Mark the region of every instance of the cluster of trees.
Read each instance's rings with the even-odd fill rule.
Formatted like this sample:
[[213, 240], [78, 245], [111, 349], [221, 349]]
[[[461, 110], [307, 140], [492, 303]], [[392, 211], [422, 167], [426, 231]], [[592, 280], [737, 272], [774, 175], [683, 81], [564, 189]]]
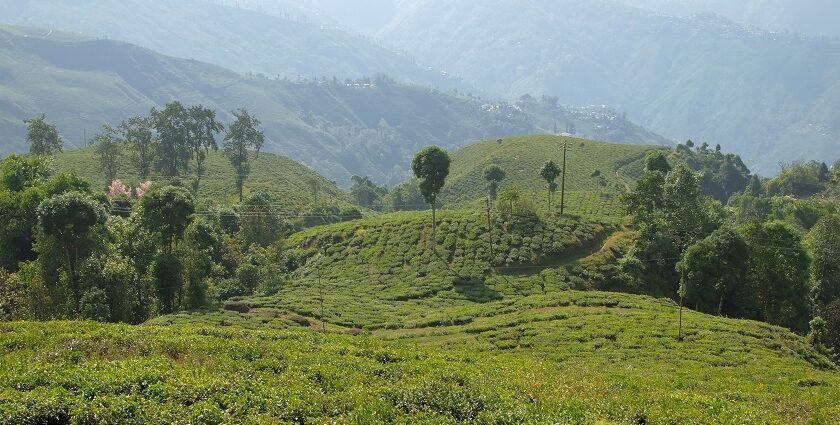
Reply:
[[[825, 203], [818, 207], [804, 205], [810, 212], [808, 220], [798, 220], [796, 214], [787, 214], [791, 205], [802, 201], [769, 196], [765, 188], [774, 183], [750, 177], [739, 193], [731, 197], [728, 209], [711, 193], [704, 193], [702, 172], [695, 172], [684, 160], [673, 168], [666, 153], [658, 152], [647, 157], [644, 171], [634, 191], [623, 196], [627, 211], [633, 218], [638, 237], [621, 265], [628, 282], [636, 291], [678, 297], [689, 306], [708, 313], [761, 320], [803, 332], [811, 328], [813, 338], [840, 353], [840, 345], [835, 345], [840, 328], [835, 314], [840, 306], [840, 264], [835, 260], [840, 251], [840, 218], [833, 203]], [[755, 202], [745, 202], [748, 198], [761, 200], [769, 205], [764, 214], [744, 213], [741, 209], [751, 207]]]
[[[297, 262], [286, 257], [282, 242], [293, 226], [279, 212], [277, 200], [258, 192], [243, 200], [242, 189], [248, 170], [250, 150], [259, 150], [264, 140], [258, 121], [243, 110], [234, 112], [234, 119], [225, 132], [222, 145], [236, 172], [241, 202], [237, 207], [218, 205], [197, 212], [195, 199], [208, 149], [218, 149], [215, 137], [225, 130], [212, 110], [199, 106], [186, 108], [174, 101], [161, 110], [153, 109], [149, 117], [134, 117], [115, 128], [107, 126], [96, 136], [99, 159], [105, 173], [115, 177], [124, 150], [128, 150], [138, 175], [148, 178], [153, 170], [162, 177], [181, 177], [194, 170], [194, 184], [184, 187], [177, 178], [167, 183], [146, 181], [132, 191], [115, 178], [106, 194], [73, 174], [53, 173], [49, 156], [61, 150], [62, 141], [54, 125], [49, 124], [43, 115], [26, 121], [32, 156], [11, 155], [0, 162], [0, 319], [79, 317], [139, 323], [156, 314], [171, 312], [181, 308], [197, 308], [217, 300], [258, 290], [269, 292], [277, 289], [285, 272]], [[339, 212], [343, 220], [350, 213]]]
[[208, 212], [197, 212], [192, 188], [155, 183], [127, 210], [113, 208], [115, 201], [72, 174], [52, 174], [44, 157], [11, 156], [2, 161], [0, 180], [0, 249], [0, 319], [82, 318], [140, 323], [157, 314], [164, 314], [184, 308], [198, 308], [228, 297], [260, 291], [270, 293], [277, 290], [285, 276], [297, 263], [283, 248], [283, 240], [293, 229], [276, 209], [277, 201], [262, 193], [250, 195], [238, 209], [224, 206], [211, 207]]
[[[260, 129], [260, 121], [243, 109], [232, 112], [233, 120], [227, 128], [217, 119], [215, 110], [199, 105], [185, 106], [174, 100], [161, 109], [153, 108], [148, 116], [128, 118], [116, 127], [104, 125], [101, 132], [94, 136], [97, 159], [106, 180], [111, 181], [117, 177], [124, 155], [128, 159], [138, 177], [145, 180], [154, 172], [157, 177], [167, 179], [191, 176], [193, 189], [197, 192], [206, 168], [205, 161], [209, 150], [219, 150], [219, 139], [223, 140], [222, 147], [235, 170], [235, 183], [242, 202], [244, 184], [249, 174], [252, 150], [258, 155], [266, 137]], [[55, 126], [47, 122], [42, 114], [24, 122], [28, 125], [27, 137], [31, 153], [37, 155], [50, 155], [62, 150], [62, 141]]]

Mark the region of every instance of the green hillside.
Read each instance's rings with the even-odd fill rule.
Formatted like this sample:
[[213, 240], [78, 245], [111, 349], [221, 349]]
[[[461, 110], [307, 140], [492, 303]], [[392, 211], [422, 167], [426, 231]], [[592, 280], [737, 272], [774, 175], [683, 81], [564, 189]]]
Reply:
[[[31, 424], [48, 422], [143, 423], [199, 422], [204, 423], [285, 423], [289, 422], [384, 423], [589, 423], [612, 424], [649, 423], [830, 424], [840, 413], [836, 400], [840, 395], [840, 376], [800, 338], [777, 327], [688, 313], [684, 316], [686, 339], [680, 343], [674, 336], [678, 309], [672, 303], [631, 295], [571, 292], [525, 298], [518, 303], [479, 305], [475, 322], [463, 326], [354, 336], [308, 330], [246, 330], [235, 326], [179, 325], [167, 327], [92, 324], [88, 322], [2, 323], [0, 365], [0, 417], [4, 423]], [[277, 321], [263, 311], [244, 320], [262, 325]]]
[[[545, 220], [518, 218], [511, 220], [496, 216], [492, 258], [487, 237], [486, 216], [480, 212], [445, 212], [440, 215], [437, 255], [431, 250], [429, 213], [411, 212], [384, 215], [342, 224], [326, 226], [292, 235], [286, 242], [300, 266], [281, 286], [275, 295], [247, 298], [243, 301], [253, 308], [279, 308], [310, 316], [320, 316], [320, 300], [323, 293], [324, 320], [341, 326], [374, 329], [389, 327], [416, 327], [438, 322], [451, 322], [459, 308], [497, 300], [569, 285], [564, 277], [555, 271], [539, 274], [540, 266], [558, 268], [599, 249], [609, 233], [615, 229], [614, 225], [569, 219]], [[537, 279], [520, 279], [514, 276], [535, 266]]]
[[[268, 153], [260, 153], [251, 164], [251, 172], [246, 183], [246, 193], [260, 191], [271, 194], [273, 198], [283, 205], [280, 210], [297, 213], [307, 211], [315, 205], [312, 181], [318, 184], [318, 204], [328, 204], [346, 208], [353, 203], [348, 193], [339, 188], [332, 182], [305, 166], [286, 157]], [[202, 178], [198, 194], [199, 200], [211, 201], [219, 203], [239, 201], [234, 181], [234, 169], [221, 151], [216, 152], [210, 151], [207, 156], [205, 174]], [[110, 182], [105, 179], [96, 160], [94, 148], [84, 148], [58, 153], [52, 162], [55, 170], [61, 172], [73, 172], [91, 183], [94, 188], [106, 188]], [[126, 185], [136, 186], [140, 179], [127, 157], [127, 151], [121, 160], [117, 175]], [[154, 181], [162, 178], [153, 174], [148, 179]], [[185, 180], [190, 183], [195, 175]]]
[[546, 123], [573, 123], [583, 131], [617, 142], [666, 143], [664, 139], [620, 119], [610, 120], [608, 125], [601, 124], [601, 116], [577, 115], [557, 106], [525, 112], [505, 103], [489, 102], [467, 96], [433, 90], [426, 87], [398, 84], [387, 78], [346, 82], [342, 79], [287, 81], [254, 76], [250, 77], [200, 62], [168, 57], [128, 44], [40, 30], [8, 28], [0, 30], [0, 133], [0, 153], [25, 151], [23, 120], [42, 112], [58, 127], [68, 147], [83, 147], [104, 123], [116, 124], [131, 116], [147, 114], [150, 108], [175, 100], [188, 104], [200, 103], [217, 111], [221, 121], [231, 120], [230, 111], [245, 107], [262, 121], [267, 140], [264, 149], [302, 162], [342, 185], [348, 184], [351, 174], [368, 175], [380, 182], [395, 184], [407, 178], [410, 157], [425, 145], [434, 143], [451, 149], [474, 140], [513, 134], [527, 134], [550, 131]]
[[[499, 165], [507, 174], [500, 187], [513, 185], [531, 193], [541, 206], [545, 203], [541, 200], [546, 197], [546, 184], [539, 174], [541, 167], [549, 160], [562, 165], [562, 144], [567, 143], [566, 168], [566, 189], [572, 193], [569, 205], [570, 211], [588, 214], [585, 203], [591, 198], [604, 198], [606, 214], [615, 211], [609, 207], [609, 200], [617, 200], [616, 195], [623, 192], [639, 174], [646, 152], [657, 148], [653, 146], [611, 144], [569, 137], [551, 136], [518, 136], [475, 143], [451, 152], [452, 161], [450, 174], [442, 196], [443, 202], [462, 205], [487, 196], [486, 181], [483, 175], [484, 169], [491, 164]], [[606, 186], [600, 186], [597, 179], [591, 176], [595, 170], [600, 171], [606, 180]]]

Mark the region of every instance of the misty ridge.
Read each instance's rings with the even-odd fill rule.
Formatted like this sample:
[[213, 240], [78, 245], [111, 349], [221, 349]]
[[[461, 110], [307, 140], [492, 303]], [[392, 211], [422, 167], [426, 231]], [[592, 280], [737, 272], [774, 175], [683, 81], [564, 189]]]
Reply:
[[[7, 24], [33, 26], [134, 43], [169, 55], [205, 61], [244, 74], [284, 80], [355, 79], [383, 74], [400, 83], [433, 87], [498, 103], [515, 103], [522, 95], [557, 97], [558, 104], [573, 108], [603, 105], [636, 124], [675, 142], [692, 138], [720, 145], [742, 155], [751, 168], [768, 175], [778, 171], [779, 162], [814, 158], [837, 159], [833, 148], [838, 126], [836, 98], [838, 43], [817, 22], [837, 16], [837, 7], [828, 2], [761, 1], [757, 2], [663, 1], [527, 1], [517, 5], [501, 1], [462, 2], [440, 0], [406, 1], [322, 1], [300, 2], [255, 0], [190, 1], [172, 3], [128, 1], [121, 2], [87, 1], [80, 5], [59, 1], [5, 2], [3, 19]], [[21, 137], [20, 121], [31, 109], [4, 116], [4, 128], [16, 128], [16, 137]], [[71, 117], [65, 131], [77, 137], [86, 126]], [[470, 141], [455, 133], [439, 140], [452, 147]], [[582, 132], [586, 136], [621, 142], [622, 138]], [[554, 130], [554, 122], [534, 125], [535, 129]], [[379, 119], [367, 121], [360, 129], [379, 125]], [[292, 154], [297, 159], [315, 165], [302, 154]], [[371, 172], [356, 165], [353, 173]]]

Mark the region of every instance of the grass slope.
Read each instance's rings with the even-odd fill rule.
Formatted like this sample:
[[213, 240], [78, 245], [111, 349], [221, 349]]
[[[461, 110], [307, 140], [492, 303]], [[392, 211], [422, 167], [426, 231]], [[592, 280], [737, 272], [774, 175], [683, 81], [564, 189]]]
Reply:
[[[246, 194], [258, 191], [268, 192], [282, 206], [279, 210], [293, 212], [306, 212], [316, 203], [313, 194], [311, 182], [317, 182], [319, 188], [318, 203], [347, 207], [352, 205], [353, 201], [347, 193], [328, 180], [309, 168], [286, 157], [268, 153], [260, 153], [258, 157], [252, 159], [251, 172], [246, 183]], [[217, 203], [238, 202], [238, 195], [234, 181], [234, 170], [221, 151], [216, 152], [210, 151], [205, 162], [206, 171], [201, 181], [198, 195], [199, 201], [212, 201]], [[54, 169], [60, 172], [73, 172], [91, 183], [95, 189], [106, 188], [110, 182], [105, 179], [101, 171], [93, 147], [65, 151], [56, 155], [53, 162]], [[128, 185], [136, 186], [140, 179], [128, 158], [128, 152], [124, 152], [117, 175]], [[153, 175], [148, 178], [154, 181], [161, 177]], [[187, 183], [192, 181], [193, 175], [185, 179]]]
[[[568, 205], [572, 212], [586, 213], [585, 198], [604, 198], [606, 215], [617, 211], [616, 195], [623, 192], [638, 175], [646, 153], [658, 147], [642, 145], [620, 145], [560, 136], [518, 136], [504, 138], [501, 142], [490, 140], [468, 145], [451, 153], [452, 162], [450, 174], [442, 195], [443, 202], [458, 205], [463, 205], [485, 197], [487, 183], [483, 176], [484, 169], [491, 164], [499, 165], [507, 174], [500, 187], [514, 185], [532, 194], [540, 207], [546, 203], [546, 182], [538, 175], [541, 168], [549, 159], [562, 166], [562, 144], [567, 143], [569, 148], [566, 157], [566, 190], [572, 193]], [[595, 170], [601, 171], [607, 182], [607, 187], [600, 187], [592, 174]], [[559, 188], [557, 194], [554, 204], [559, 204]]]
[[840, 376], [798, 336], [768, 325], [687, 313], [685, 341], [675, 339], [676, 305], [640, 296], [572, 291], [548, 296], [533, 296], [500, 308], [494, 305], [481, 306], [482, 316], [466, 326], [355, 336], [301, 329], [249, 329], [201, 325], [143, 326], [107, 325], [80, 322], [8, 323], [0, 325], [0, 423], [18, 424], [55, 423], [423, 423], [432, 424], [477, 423], [661, 424], [668, 423], [724, 424], [830, 424], [839, 416]]
[[467, 212], [444, 212], [439, 217], [437, 255], [431, 250], [429, 213], [412, 212], [391, 214], [304, 231], [291, 236], [286, 243], [302, 265], [275, 295], [246, 298], [243, 302], [254, 308], [290, 311], [309, 317], [317, 317], [335, 325], [371, 329], [417, 327], [471, 320], [456, 313], [458, 308], [550, 290], [567, 285], [564, 276], [549, 272], [542, 278], [529, 279], [513, 276], [523, 266], [543, 265], [549, 268], [570, 262], [597, 250], [608, 234], [615, 229], [614, 225], [570, 219], [556, 219], [537, 222], [523, 219], [509, 223], [495, 217], [492, 268], [486, 221], [484, 214]]

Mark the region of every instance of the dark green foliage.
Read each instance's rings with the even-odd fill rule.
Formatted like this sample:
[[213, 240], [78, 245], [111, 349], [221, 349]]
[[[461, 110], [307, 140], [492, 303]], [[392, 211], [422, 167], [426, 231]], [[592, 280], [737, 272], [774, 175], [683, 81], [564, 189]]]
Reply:
[[93, 287], [95, 288], [88, 289], [81, 298], [79, 307], [81, 317], [96, 321], [109, 321], [111, 314], [108, 302], [108, 298], [106, 292], [99, 288]]
[[560, 166], [559, 166], [552, 161], [547, 161], [540, 170], [540, 177], [546, 182], [548, 191], [548, 209], [551, 210], [551, 202], [553, 193], [556, 191], [557, 187], [555, 181], [563, 172]]
[[59, 247], [63, 254], [70, 287], [73, 295], [75, 310], [78, 310], [81, 293], [79, 277], [79, 266], [84, 259], [95, 242], [95, 235], [106, 219], [106, 214], [103, 207], [87, 195], [77, 192], [70, 192], [60, 195], [55, 195], [43, 201], [38, 208], [37, 214], [40, 228], [47, 240]]
[[150, 114], [150, 121], [156, 133], [155, 169], [167, 177], [176, 177], [188, 171], [189, 161], [191, 155], [189, 119], [189, 112], [178, 100], [165, 105], [164, 109], [160, 110], [153, 108]]
[[682, 293], [689, 305], [693, 305], [700, 311], [719, 314], [730, 314], [736, 309], [735, 304], [740, 301], [732, 298], [743, 286], [748, 271], [750, 252], [747, 244], [738, 232], [728, 227], [724, 227], [714, 231], [711, 235], [689, 247], [677, 267], [684, 276], [681, 289]]
[[772, 195], [793, 196], [799, 198], [803, 198], [815, 195], [826, 189], [829, 179], [827, 175], [827, 171], [823, 168], [826, 165], [817, 161], [810, 161], [808, 162], [796, 162], [783, 165], [779, 175], [772, 179], [768, 183], [768, 192]]
[[419, 181], [419, 185], [420, 191], [426, 203], [430, 205], [432, 209], [432, 231], [431, 235], [433, 250], [436, 250], [437, 241], [436, 232], [436, 228], [437, 224], [436, 215], [438, 196], [444, 185], [450, 169], [451, 160], [447, 152], [436, 146], [430, 146], [425, 148], [416, 154], [412, 162], [412, 170], [414, 175]]
[[506, 175], [505, 171], [502, 168], [495, 164], [492, 164], [484, 169], [484, 178], [487, 182], [488, 190], [488, 195], [491, 201], [496, 199], [499, 185]]
[[807, 242], [813, 260], [811, 266], [811, 275], [814, 283], [813, 292], [813, 299], [819, 309], [834, 301], [840, 299], [840, 262], [838, 258], [840, 254], [840, 219], [835, 215], [826, 215], [810, 231]]
[[236, 276], [237, 281], [240, 287], [244, 289], [246, 295], [254, 292], [260, 281], [260, 275], [259, 270], [256, 266], [249, 264], [244, 264], [237, 269]]
[[646, 156], [644, 166], [645, 170], [653, 172], [657, 171], [663, 174], [663, 175], [667, 175], [672, 169], [671, 165], [670, 165], [666, 155], [662, 152], [652, 152]]
[[142, 179], [146, 179], [149, 175], [155, 162], [156, 151], [158, 148], [153, 132], [153, 122], [151, 117], [133, 117], [124, 121], [120, 124], [119, 129], [122, 138], [127, 145], [131, 153], [131, 162], [138, 176]]
[[224, 130], [224, 126], [216, 120], [216, 112], [213, 110], [200, 105], [195, 105], [188, 108], [187, 112], [188, 120], [187, 126], [188, 130], [188, 140], [189, 146], [196, 163], [195, 171], [196, 177], [194, 184], [194, 190], [197, 192], [200, 186], [200, 182], [206, 170], [204, 166], [208, 150], [218, 150], [218, 145], [216, 141], [216, 136]]
[[821, 316], [825, 323], [825, 334], [823, 338], [823, 341], [826, 346], [833, 351], [833, 354], [836, 360], [840, 361], [840, 299], [838, 299], [825, 306], [821, 314]]
[[436, 146], [430, 146], [425, 148], [416, 154], [412, 162], [412, 169], [414, 176], [420, 180], [419, 187], [426, 203], [431, 204], [434, 210], [437, 201], [437, 197], [444, 185], [448, 175], [451, 161], [448, 154], [443, 150]]
[[55, 125], [47, 122], [44, 113], [31, 119], [23, 120], [27, 127], [26, 140], [30, 147], [29, 152], [36, 155], [52, 155], [62, 150], [62, 142]]
[[750, 246], [749, 298], [742, 299], [741, 307], [744, 312], [740, 315], [756, 318], [773, 324], [782, 325], [800, 331], [806, 330], [810, 314], [809, 297], [809, 257], [803, 246], [801, 234], [790, 226], [780, 222], [757, 223], [753, 222], [743, 226], [740, 230]]
[[187, 189], [174, 186], [164, 186], [162, 187], [153, 187], [151, 191], [142, 197], [140, 203], [142, 214], [143, 225], [152, 232], [158, 235], [161, 245], [167, 252], [171, 252], [174, 242], [181, 237], [191, 221], [195, 208], [193, 197]]
[[155, 259], [153, 266], [153, 270], [155, 281], [155, 286], [161, 313], [165, 314], [173, 312], [176, 305], [176, 296], [183, 286], [182, 274], [183, 266], [181, 261], [176, 255], [167, 253], [161, 253]]
[[265, 192], [257, 192], [247, 198], [240, 208], [240, 235], [244, 249], [254, 244], [264, 247], [268, 246], [279, 238], [287, 235], [292, 228], [280, 215], [280, 209], [276, 201]]
[[350, 189], [350, 193], [353, 197], [357, 204], [365, 208], [381, 211], [383, 207], [382, 199], [389, 193], [387, 187], [378, 185], [366, 176], [362, 177], [353, 175], [351, 178], [352, 185]]
[[122, 152], [122, 141], [119, 140], [117, 130], [109, 125], [103, 125], [102, 131], [94, 136], [96, 155], [101, 170], [107, 181], [111, 181], [116, 178], [119, 170], [120, 157]]
[[243, 192], [244, 184], [251, 170], [250, 163], [249, 150], [254, 150], [258, 154], [263, 145], [265, 138], [263, 133], [260, 129], [260, 121], [255, 117], [249, 114], [247, 110], [241, 109], [233, 112], [235, 119], [229, 126], [225, 135], [224, 142], [224, 151], [234, 168], [235, 172], [235, 181], [236, 187], [239, 193], [239, 198], [240, 204], [243, 200]]
[[49, 161], [45, 158], [36, 156], [28, 157], [17, 155], [11, 155], [0, 161], [0, 190], [4, 190], [14, 192], [20, 192], [27, 188], [36, 186], [43, 183], [50, 175]]

